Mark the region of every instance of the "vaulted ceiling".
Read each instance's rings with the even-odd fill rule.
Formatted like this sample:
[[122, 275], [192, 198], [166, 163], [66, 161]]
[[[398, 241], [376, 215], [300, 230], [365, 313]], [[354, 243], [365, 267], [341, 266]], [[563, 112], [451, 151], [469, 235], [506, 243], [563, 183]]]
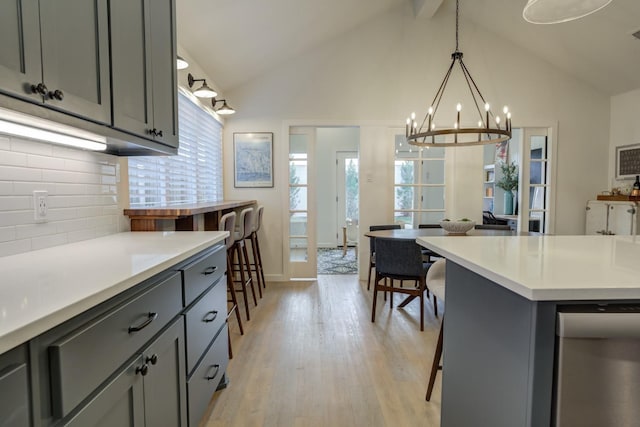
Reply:
[[[435, 13], [452, 13], [455, 8], [455, 0], [190, 0], [177, 0], [178, 42], [217, 84], [222, 91], [228, 91], [242, 85], [279, 64], [369, 21], [393, 8], [411, 6], [416, 19], [421, 20], [427, 25]], [[523, 49], [556, 66], [610, 96], [640, 88], [640, 40], [631, 35], [640, 29], [640, 0], [615, 0], [601, 11], [576, 21], [553, 25], [535, 25], [527, 23], [522, 17], [522, 10], [527, 0], [461, 0], [461, 20], [469, 19], [487, 31], [512, 41]]]

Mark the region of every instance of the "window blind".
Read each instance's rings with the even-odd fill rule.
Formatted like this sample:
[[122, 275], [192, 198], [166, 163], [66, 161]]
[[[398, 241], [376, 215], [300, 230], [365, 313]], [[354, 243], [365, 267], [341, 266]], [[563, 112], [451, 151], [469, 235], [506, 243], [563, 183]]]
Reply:
[[140, 157], [128, 157], [129, 179], [130, 207], [138, 207], [162, 206], [191, 203], [218, 201], [223, 199], [222, 141], [222, 124], [209, 112], [199, 106], [183, 93], [178, 93], [179, 143], [178, 155], [165, 157], [156, 156]]

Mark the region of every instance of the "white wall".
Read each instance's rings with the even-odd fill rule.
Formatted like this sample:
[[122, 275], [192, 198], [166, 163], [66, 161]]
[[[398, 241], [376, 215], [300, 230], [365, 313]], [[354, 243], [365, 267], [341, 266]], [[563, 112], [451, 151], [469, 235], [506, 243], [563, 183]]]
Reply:
[[359, 130], [355, 128], [318, 128], [316, 134], [316, 181], [323, 184], [317, 187], [317, 202], [316, 206], [317, 216], [317, 247], [335, 247], [336, 241], [337, 220], [336, 197], [337, 186], [336, 179], [336, 152], [341, 151], [358, 152]]
[[[118, 198], [119, 162], [117, 157], [104, 154], [67, 148], [54, 145], [0, 135], [0, 257], [93, 238], [122, 231], [128, 229]], [[34, 219], [32, 194], [34, 190], [48, 190], [48, 222], [36, 223]]]
[[[386, 222], [392, 219], [392, 167], [393, 151], [390, 127], [404, 128], [404, 120], [411, 111], [423, 113], [434, 94], [448, 66], [453, 44], [453, 15], [441, 10], [431, 21], [415, 20], [408, 4], [373, 20], [347, 34], [337, 38], [289, 61], [228, 94], [239, 112], [228, 121], [225, 131], [225, 165], [233, 165], [229, 148], [233, 131], [274, 131], [276, 160], [286, 157], [287, 135], [282, 123], [311, 124], [318, 123], [360, 126], [361, 208], [361, 230], [370, 224]], [[605, 163], [608, 154], [609, 118], [609, 98], [520, 48], [463, 20], [460, 43], [466, 63], [487, 99], [494, 105], [508, 104], [513, 114], [514, 126], [557, 126], [558, 160], [556, 234], [581, 234], [584, 227], [584, 206], [607, 182]], [[266, 190], [233, 189], [232, 168], [225, 170], [225, 195], [230, 198], [255, 198], [265, 202], [266, 241], [271, 250], [264, 269], [274, 277], [285, 274], [286, 267], [282, 256], [283, 202], [277, 194], [286, 191], [285, 169], [276, 170], [275, 188]], [[446, 200], [451, 217], [482, 211], [482, 151], [464, 148], [452, 155], [452, 200]], [[453, 111], [459, 91], [451, 86], [446, 96], [450, 102], [441, 105], [441, 111]], [[279, 161], [279, 168], [287, 167], [285, 161]]]
[[616, 146], [621, 146], [635, 144], [640, 144], [640, 89], [612, 97], [611, 102], [611, 123], [610, 140], [609, 163], [609, 179], [599, 190], [608, 190], [614, 186], [619, 187], [632, 185], [634, 181], [615, 181]]

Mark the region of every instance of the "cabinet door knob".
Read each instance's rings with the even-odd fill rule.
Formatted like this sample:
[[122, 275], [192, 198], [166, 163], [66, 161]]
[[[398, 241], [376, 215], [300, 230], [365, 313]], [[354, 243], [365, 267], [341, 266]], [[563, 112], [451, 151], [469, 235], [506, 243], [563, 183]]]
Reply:
[[156, 136], [163, 137], [163, 131], [161, 130], [159, 131], [157, 131]]
[[221, 366], [216, 364], [216, 365], [211, 366], [214, 368], [214, 371], [212, 375], [209, 375], [205, 377], [208, 380], [213, 380], [216, 376], [219, 370], [220, 367]]
[[206, 312], [204, 319], [203, 317], [203, 322], [208, 323], [212, 322], [217, 318], [218, 312], [216, 311], [211, 311], [207, 313]]
[[56, 89], [56, 90], [52, 92], [48, 92], [48, 96], [52, 99], [57, 99], [55, 100], [62, 101], [64, 97], [64, 96], [63, 92], [60, 90]]
[[37, 85], [31, 85], [31, 89], [32, 93], [37, 93], [43, 96], [46, 96], [48, 92], [47, 86], [42, 83], [38, 83]]
[[148, 366], [146, 363], [141, 366], [137, 367], [135, 371], [136, 374], [141, 374], [142, 376], [146, 376], [148, 373]]
[[145, 363], [151, 363], [152, 365], [156, 365], [158, 361], [158, 357], [157, 354], [153, 354], [153, 355], [146, 357], [145, 361], [147, 362]]
[[149, 312], [148, 314], [148, 318], [141, 324], [137, 326], [130, 326], [128, 329], [128, 333], [136, 332], [140, 331], [149, 325], [154, 320], [157, 318], [158, 314], [154, 312]]

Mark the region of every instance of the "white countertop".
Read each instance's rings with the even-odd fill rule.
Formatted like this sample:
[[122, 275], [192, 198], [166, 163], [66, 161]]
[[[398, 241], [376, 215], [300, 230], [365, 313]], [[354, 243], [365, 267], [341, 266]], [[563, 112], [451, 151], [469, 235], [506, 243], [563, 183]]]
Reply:
[[86, 241], [0, 258], [0, 354], [56, 326], [90, 308], [155, 275], [224, 239], [229, 233], [224, 231], [183, 232], [154, 232], [120, 233]]
[[418, 243], [530, 300], [617, 300], [640, 299], [640, 238], [629, 236], [511, 236], [507, 237], [451, 236], [421, 237], [417, 239]]

